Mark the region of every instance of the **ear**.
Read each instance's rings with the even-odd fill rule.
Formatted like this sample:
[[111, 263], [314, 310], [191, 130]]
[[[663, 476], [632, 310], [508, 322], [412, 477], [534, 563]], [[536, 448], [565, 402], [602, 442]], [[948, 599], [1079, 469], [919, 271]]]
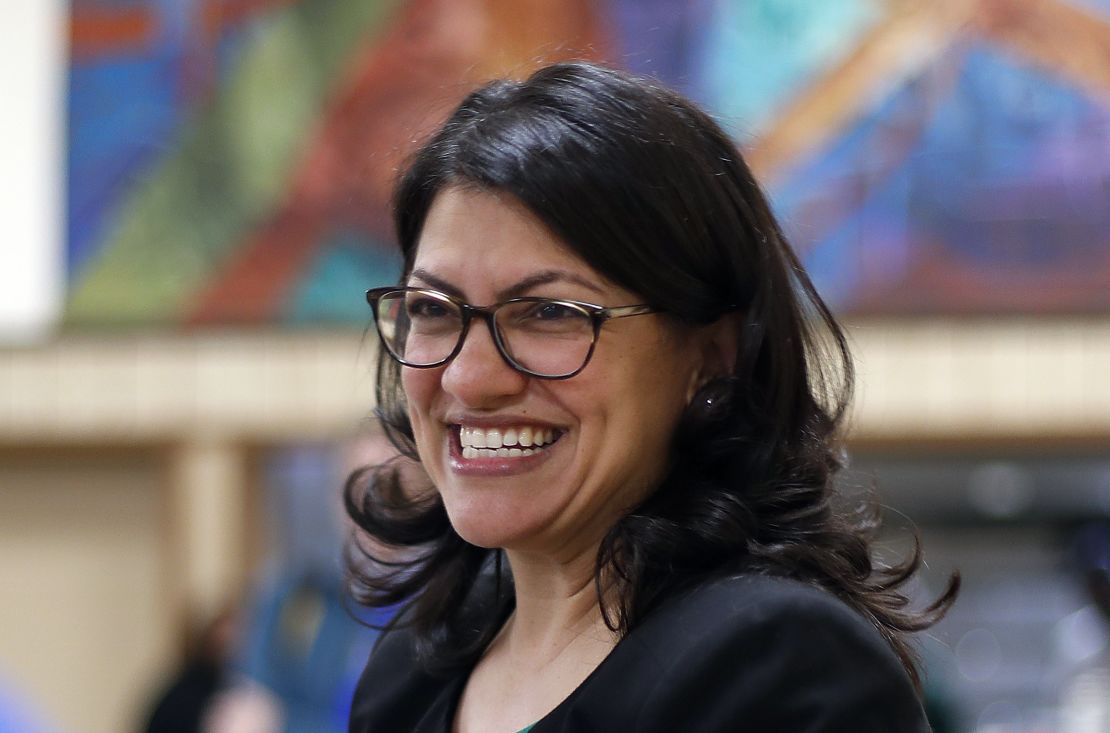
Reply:
[[725, 314], [712, 323], [698, 328], [694, 336], [696, 367], [692, 372], [687, 394], [687, 404], [691, 401], [696, 393], [713, 380], [731, 375], [735, 370], [738, 357], [743, 326], [743, 313], [731, 312]]

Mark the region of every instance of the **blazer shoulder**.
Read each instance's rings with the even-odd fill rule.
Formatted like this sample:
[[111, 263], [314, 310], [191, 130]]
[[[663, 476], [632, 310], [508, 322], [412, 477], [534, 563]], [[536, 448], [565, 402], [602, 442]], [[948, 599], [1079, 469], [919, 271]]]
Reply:
[[722, 632], [733, 634], [755, 627], [765, 632], [769, 628], [784, 625], [795, 626], [793, 632], [804, 633], [812, 623], [829, 624], [846, 629], [854, 629], [866, 639], [887, 646], [872, 623], [830, 592], [810, 584], [787, 578], [750, 573], [724, 577], [699, 586], [675, 598], [670, 608], [661, 608], [661, 621], [668, 625], [677, 620], [686, 623], [697, 622], [704, 633]]
[[729, 730], [741, 719], [753, 730], [877, 733], [928, 731], [918, 696], [897, 655], [872, 623], [831, 593], [798, 581], [756, 574], [746, 574], [713, 580], [669, 601], [627, 639], [627, 672], [636, 676], [648, 702], [637, 708], [638, 730]]
[[719, 579], [699, 587], [676, 599], [672, 608], [664, 610], [657, 621], [660, 628], [667, 628], [676, 646], [668, 656], [671, 660], [705, 652], [706, 648], [741, 648], [773, 659], [805, 661], [821, 659], [821, 669], [831, 672], [864, 664], [886, 671], [892, 679], [909, 681], [901, 661], [875, 624], [828, 591], [797, 580], [758, 574], [744, 574]]

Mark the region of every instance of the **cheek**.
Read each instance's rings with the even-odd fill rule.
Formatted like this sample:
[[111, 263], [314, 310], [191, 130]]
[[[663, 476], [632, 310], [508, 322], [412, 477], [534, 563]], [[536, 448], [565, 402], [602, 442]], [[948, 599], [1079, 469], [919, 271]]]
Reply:
[[691, 376], [688, 361], [680, 358], [674, 359], [656, 358], [649, 369], [642, 369], [636, 377], [628, 380], [628, 389], [623, 390], [622, 398], [623, 410], [634, 425], [628, 428], [636, 433], [646, 463], [656, 464], [656, 468], [667, 462], [675, 430], [688, 404], [688, 395]]
[[607, 446], [618, 446], [618, 451], [634, 462], [653, 465], [665, 462], [675, 427], [687, 405], [688, 384], [692, 380], [689, 360], [681, 353], [675, 354], [673, 344], [659, 343], [657, 349], [647, 349], [621, 360], [620, 369], [614, 369], [608, 378], [595, 384], [589, 399], [579, 399], [582, 405], [593, 405], [603, 410], [599, 427], [604, 431], [601, 437]]
[[620, 403], [625, 410], [641, 413], [646, 418], [676, 417], [687, 404], [694, 371], [689, 349], [675, 339], [661, 337], [647, 342], [643, 348], [625, 353], [623, 373], [609, 387], [611, 394], [620, 395]]
[[402, 369], [401, 384], [406, 400], [410, 421], [419, 441], [421, 431], [426, 428], [429, 423], [429, 414], [438, 390], [440, 370], [412, 369]]

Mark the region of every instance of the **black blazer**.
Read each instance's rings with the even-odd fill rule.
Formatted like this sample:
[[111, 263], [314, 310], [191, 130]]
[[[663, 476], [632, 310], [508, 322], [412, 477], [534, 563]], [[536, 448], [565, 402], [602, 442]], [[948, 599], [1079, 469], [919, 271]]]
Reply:
[[[626, 637], [578, 688], [534, 726], [531, 733], [718, 733], [927, 733], [930, 729], [912, 685], [898, 659], [873, 626], [831, 594], [796, 581], [750, 574], [713, 581], [665, 602]], [[469, 669], [444, 676], [430, 676], [414, 662], [410, 636], [402, 630], [388, 634], [371, 658], [354, 696], [350, 733], [448, 733]]]

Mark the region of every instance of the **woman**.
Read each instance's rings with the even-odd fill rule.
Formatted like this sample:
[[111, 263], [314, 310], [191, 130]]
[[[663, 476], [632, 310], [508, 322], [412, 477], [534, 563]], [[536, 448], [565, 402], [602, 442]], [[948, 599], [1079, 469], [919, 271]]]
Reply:
[[845, 339], [790, 250], [757, 185], [728, 136], [690, 102], [650, 82], [583, 62], [547, 66], [522, 83], [494, 81], [469, 95], [412, 162], [395, 195], [395, 222], [405, 264], [402, 286], [369, 291], [382, 343], [378, 391], [380, 415], [400, 451], [423, 466], [428, 485], [413, 486], [412, 472], [388, 465], [351, 477], [347, 511], [379, 548], [368, 567], [353, 557], [354, 584], [363, 603], [408, 603], [372, 657], [355, 698], [351, 731], [769, 731], [927, 731], [915, 690], [916, 670], [904, 634], [927, 627], [954, 598], [955, 584], [924, 614], [911, 613], [899, 589], [919, 565], [917, 556], [897, 568], [873, 568], [867, 536], [874, 523], [841, 517], [832, 509], [831, 480], [841, 461], [837, 433], [852, 380]]

